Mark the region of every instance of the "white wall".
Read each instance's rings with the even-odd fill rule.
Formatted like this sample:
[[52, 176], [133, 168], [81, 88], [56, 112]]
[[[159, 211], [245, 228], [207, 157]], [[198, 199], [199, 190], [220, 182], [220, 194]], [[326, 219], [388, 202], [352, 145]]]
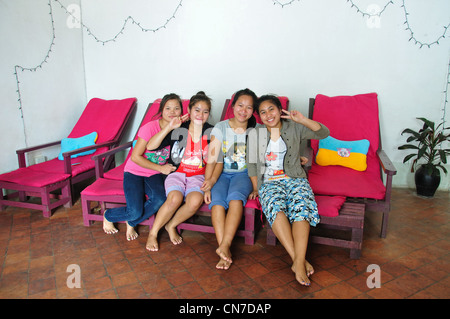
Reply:
[[[1, 99], [0, 112], [0, 130], [2, 154], [0, 158], [0, 173], [10, 171], [18, 167], [16, 149], [27, 147], [58, 140], [67, 136], [86, 104], [86, 97], [82, 48], [82, 34], [81, 29], [68, 28], [66, 12], [52, 0], [0, 0], [0, 7], [0, 95]], [[60, 151], [57, 147], [44, 152], [38, 151], [31, 153], [30, 161], [33, 162], [35, 156], [53, 157]], [[18, 102], [19, 94], [15, 75], [16, 69], [19, 82], [19, 89], [22, 103]], [[69, 2], [80, 4], [78, 0]], [[52, 16], [54, 22], [52, 27]]]
[[[393, 185], [414, 187], [409, 166], [401, 163], [405, 154], [396, 148], [406, 140], [400, 134], [405, 127], [413, 127], [419, 124], [415, 117], [424, 116], [436, 121], [442, 119], [450, 53], [450, 31], [435, 45], [421, 47], [414, 42], [432, 43], [442, 35], [450, 21], [450, 2], [446, 0], [405, 0], [409, 23], [415, 38], [410, 41], [411, 33], [407, 28], [402, 0], [396, 0], [390, 5], [388, 0], [303, 0], [299, 1], [247, 0], [182, 0], [165, 0], [80, 0], [83, 26], [83, 39], [73, 49], [68, 39], [77, 31], [64, 27], [64, 11], [52, 0], [56, 12], [62, 19], [56, 33], [63, 32], [64, 40], [57, 34], [55, 49], [69, 51], [77, 57], [80, 49], [84, 53], [86, 97], [117, 98], [138, 97], [138, 110], [127, 140], [134, 134], [148, 104], [167, 93], [176, 92], [186, 99], [201, 89], [213, 98], [212, 124], [218, 121], [225, 99], [240, 88], [249, 87], [259, 95], [269, 93], [289, 96], [292, 108], [306, 113], [309, 98], [319, 93], [329, 95], [346, 95], [373, 92], [379, 93], [381, 124], [384, 148], [399, 170]], [[42, 100], [44, 95], [35, 88], [39, 83], [47, 84], [53, 76], [45, 76], [45, 70], [22, 76], [30, 88], [24, 86], [23, 90], [28, 99], [24, 107], [34, 105], [31, 100]], [[45, 26], [46, 8], [37, 13], [30, 9], [28, 16], [41, 19], [41, 38], [25, 56], [39, 60], [48, 42]], [[15, 99], [14, 77], [1, 73], [2, 82], [7, 78], [11, 87], [1, 95], [10, 95], [10, 123], [19, 121]], [[53, 83], [64, 96], [73, 94], [65, 99], [73, 104], [86, 100], [81, 89], [76, 90], [61, 83]], [[370, 11], [373, 6], [382, 8], [388, 4], [381, 16], [368, 19], [356, 10]], [[68, 67], [57, 59], [60, 55], [55, 52], [46, 67]], [[18, 22], [11, 21], [17, 28], [11, 41], [16, 45], [22, 33]], [[450, 184], [448, 174], [441, 183], [440, 189], [449, 190]], [[29, 134], [36, 139], [45, 139], [37, 129]], [[16, 63], [11, 53], [8, 71]], [[58, 114], [60, 121], [69, 121], [65, 114]], [[9, 6], [11, 1], [0, 1], [1, 7]], [[450, 121], [450, 111], [446, 110], [447, 126]], [[60, 1], [66, 6], [77, 1]], [[140, 26], [130, 20], [123, 26], [130, 15]], [[155, 29], [166, 26], [155, 32], [140, 29]], [[45, 99], [56, 99], [47, 92]], [[10, 156], [4, 163], [12, 166]], [[18, 129], [17, 139], [24, 140]], [[118, 35], [113, 42], [98, 42], [112, 39]], [[83, 77], [82, 66], [77, 75]], [[47, 1], [39, 1], [44, 8]], [[31, 1], [16, 1], [23, 4]], [[78, 41], [82, 37], [73, 35]]]

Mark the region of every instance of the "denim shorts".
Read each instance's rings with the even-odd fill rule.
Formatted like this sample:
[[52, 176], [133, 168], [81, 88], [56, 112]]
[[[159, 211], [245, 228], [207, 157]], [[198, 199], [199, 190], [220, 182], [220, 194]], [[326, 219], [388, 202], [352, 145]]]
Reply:
[[272, 226], [278, 212], [283, 212], [287, 217], [291, 224], [296, 221], [307, 220], [311, 226], [315, 226], [320, 222], [320, 218], [318, 212], [317, 204], [315, 200], [313, 192], [306, 178], [290, 178], [266, 183], [263, 183], [259, 190], [259, 200], [261, 204], [263, 212], [271, 226]]
[[211, 202], [209, 205], [210, 210], [214, 205], [219, 205], [227, 209], [231, 200], [241, 200], [244, 207], [251, 192], [253, 188], [250, 178], [249, 178], [247, 170], [241, 172], [233, 173], [222, 172], [219, 178], [213, 187], [211, 191]]
[[166, 197], [171, 191], [175, 190], [180, 191], [186, 197], [190, 192], [197, 191], [204, 195], [204, 192], [200, 189], [204, 181], [204, 175], [200, 175], [188, 176], [184, 173], [177, 172], [173, 172], [166, 177], [165, 183]]

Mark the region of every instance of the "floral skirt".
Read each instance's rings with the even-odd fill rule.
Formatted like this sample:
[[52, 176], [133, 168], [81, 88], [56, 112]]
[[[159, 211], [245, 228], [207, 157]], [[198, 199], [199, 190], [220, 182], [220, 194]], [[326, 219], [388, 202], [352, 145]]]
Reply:
[[272, 226], [278, 212], [283, 212], [287, 217], [291, 224], [296, 221], [307, 220], [311, 226], [315, 226], [320, 222], [320, 218], [318, 212], [317, 204], [315, 200], [313, 192], [306, 178], [287, 178], [262, 184], [259, 190], [259, 199], [264, 213], [270, 225]]

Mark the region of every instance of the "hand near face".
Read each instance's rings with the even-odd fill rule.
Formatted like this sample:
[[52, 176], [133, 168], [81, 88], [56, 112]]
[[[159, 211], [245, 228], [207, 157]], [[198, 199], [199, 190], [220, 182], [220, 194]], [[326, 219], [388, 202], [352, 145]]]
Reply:
[[296, 110], [288, 111], [283, 109], [282, 112], [285, 114], [280, 116], [282, 117], [280, 118], [289, 119], [290, 119], [298, 123], [302, 123], [306, 118], [302, 113]]
[[172, 118], [172, 119], [169, 123], [169, 128], [172, 130], [180, 127], [182, 123], [188, 120], [189, 118], [189, 114], [186, 114], [180, 117], [178, 117]]

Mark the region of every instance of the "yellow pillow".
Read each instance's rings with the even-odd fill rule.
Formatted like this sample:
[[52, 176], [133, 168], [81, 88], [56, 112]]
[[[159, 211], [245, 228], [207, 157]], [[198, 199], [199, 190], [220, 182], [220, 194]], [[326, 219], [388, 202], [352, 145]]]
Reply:
[[329, 136], [328, 137], [319, 141], [318, 151], [316, 157], [316, 164], [323, 166], [335, 165], [347, 167], [359, 171], [365, 171], [367, 168], [367, 154], [370, 144], [370, 142], [366, 139], [354, 141], [342, 141]]

